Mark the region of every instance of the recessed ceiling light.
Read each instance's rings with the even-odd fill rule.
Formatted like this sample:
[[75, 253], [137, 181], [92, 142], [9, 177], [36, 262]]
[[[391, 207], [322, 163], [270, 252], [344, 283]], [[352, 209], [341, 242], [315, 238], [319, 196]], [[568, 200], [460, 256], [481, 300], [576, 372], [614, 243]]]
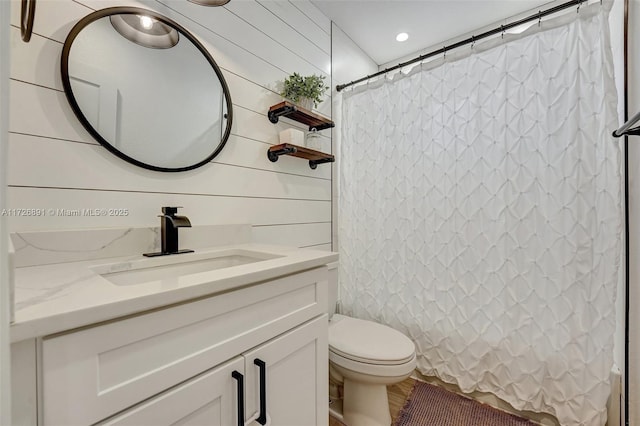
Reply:
[[404, 33], [401, 33], [397, 34], [396, 39], [398, 42], [402, 42], [407, 40], [409, 37], [409, 35], [408, 34], [403, 32]]

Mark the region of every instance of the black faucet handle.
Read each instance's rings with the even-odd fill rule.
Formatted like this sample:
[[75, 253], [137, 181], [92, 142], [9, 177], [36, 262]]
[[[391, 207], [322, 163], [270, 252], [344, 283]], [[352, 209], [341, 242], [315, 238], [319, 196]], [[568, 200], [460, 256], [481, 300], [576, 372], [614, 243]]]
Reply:
[[163, 214], [172, 216], [176, 214], [177, 213], [177, 209], [182, 208], [183, 208], [182, 206], [170, 207], [166, 206], [168, 207], [162, 207], [162, 212]]
[[143, 254], [147, 257], [194, 252], [193, 250], [185, 249], [179, 250], [178, 237], [178, 228], [185, 227], [191, 227], [190, 220], [185, 216], [176, 216], [177, 209], [182, 207], [174, 207], [164, 206], [162, 209], [162, 214], [157, 216], [161, 218], [161, 224], [160, 228], [161, 234], [161, 248], [160, 252], [146, 253]]

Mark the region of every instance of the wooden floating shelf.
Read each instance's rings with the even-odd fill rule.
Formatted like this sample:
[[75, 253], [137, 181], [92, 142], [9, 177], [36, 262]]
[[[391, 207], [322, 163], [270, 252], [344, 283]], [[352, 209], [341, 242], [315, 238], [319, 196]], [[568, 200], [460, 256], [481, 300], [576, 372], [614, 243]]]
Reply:
[[316, 169], [318, 164], [334, 162], [335, 158], [333, 155], [314, 150], [308, 148], [286, 143], [282, 144], [276, 145], [270, 147], [267, 152], [268, 159], [273, 162], [277, 162], [280, 155], [288, 155], [309, 160], [309, 165], [311, 169]]
[[334, 122], [327, 118], [298, 106], [288, 101], [283, 101], [281, 103], [271, 106], [267, 114], [270, 121], [274, 124], [278, 122], [281, 116], [294, 120], [309, 126], [309, 131], [315, 129], [318, 131], [333, 127], [335, 126]]

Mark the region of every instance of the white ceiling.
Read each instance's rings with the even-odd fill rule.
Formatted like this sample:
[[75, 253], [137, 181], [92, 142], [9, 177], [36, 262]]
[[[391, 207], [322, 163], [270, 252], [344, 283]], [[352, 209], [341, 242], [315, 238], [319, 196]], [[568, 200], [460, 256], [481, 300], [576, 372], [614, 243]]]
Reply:
[[[311, 0], [315, 5], [334, 22], [379, 65], [387, 63], [458, 36], [541, 6], [550, 1], [534, 0]], [[409, 39], [402, 43], [395, 40], [396, 35], [401, 32], [409, 33]]]

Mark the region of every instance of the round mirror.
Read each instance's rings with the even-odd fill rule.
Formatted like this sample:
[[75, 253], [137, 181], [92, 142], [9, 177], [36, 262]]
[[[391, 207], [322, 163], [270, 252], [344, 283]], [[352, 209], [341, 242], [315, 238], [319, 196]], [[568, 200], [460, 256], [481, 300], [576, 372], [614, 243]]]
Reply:
[[130, 7], [115, 7], [97, 11], [80, 20], [72, 29], [64, 44], [61, 66], [63, 84], [68, 101], [84, 127], [105, 147], [126, 161], [148, 169], [171, 172], [189, 170], [206, 164], [222, 150], [230, 133], [232, 118], [232, 104], [227, 85], [218, 66], [202, 45], [185, 29], [171, 20], [150, 10]]

